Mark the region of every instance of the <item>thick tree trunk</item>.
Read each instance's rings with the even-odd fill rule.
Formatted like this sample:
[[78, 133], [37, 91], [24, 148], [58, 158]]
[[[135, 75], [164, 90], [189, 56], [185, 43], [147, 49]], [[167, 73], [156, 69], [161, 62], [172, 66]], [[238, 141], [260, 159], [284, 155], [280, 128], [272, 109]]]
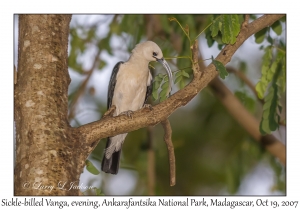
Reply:
[[[78, 195], [78, 190], [68, 190], [69, 183], [78, 181], [79, 176], [81, 172], [77, 171], [78, 159], [75, 154], [77, 146], [69, 131], [71, 130], [67, 120], [68, 104], [68, 86], [70, 82], [70, 78], [68, 73], [67, 56], [67, 52], [69, 31], [70, 15], [20, 15], [19, 19], [18, 72], [17, 83], [15, 86], [15, 107], [16, 143], [16, 161], [14, 177], [14, 195]], [[58, 186], [65, 183], [65, 190], [60, 190]]]

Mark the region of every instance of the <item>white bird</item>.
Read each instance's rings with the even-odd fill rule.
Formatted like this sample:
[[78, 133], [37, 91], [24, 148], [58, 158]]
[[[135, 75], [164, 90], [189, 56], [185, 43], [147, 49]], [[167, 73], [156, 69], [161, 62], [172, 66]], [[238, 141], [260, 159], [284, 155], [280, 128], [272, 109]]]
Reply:
[[[152, 76], [148, 67], [150, 61], [159, 61], [166, 70], [169, 77], [169, 93], [171, 90], [172, 76], [172, 72], [169, 66], [163, 57], [162, 51], [157, 44], [151, 41], [147, 41], [137, 45], [132, 51], [132, 54], [127, 62], [118, 62], [113, 69], [110, 80], [108, 90], [108, 98], [107, 105], [108, 109], [113, 105], [117, 106], [112, 116], [117, 116], [121, 114], [126, 114], [128, 117], [133, 112], [143, 107], [148, 97], [152, 91]], [[124, 133], [108, 138], [101, 168], [103, 172], [114, 174], [118, 173], [121, 150], [122, 145], [126, 137], [127, 133]]]

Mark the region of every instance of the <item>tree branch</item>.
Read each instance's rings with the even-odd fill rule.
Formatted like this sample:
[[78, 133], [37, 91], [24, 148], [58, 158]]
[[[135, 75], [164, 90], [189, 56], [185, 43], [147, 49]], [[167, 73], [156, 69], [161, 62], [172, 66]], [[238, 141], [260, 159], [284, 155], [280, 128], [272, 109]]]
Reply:
[[[125, 116], [108, 117], [73, 129], [80, 134], [83, 139], [85, 145], [89, 145], [94, 142], [106, 137], [129, 132], [141, 128], [155, 125], [165, 120], [176, 110], [181, 107], [186, 105], [190, 101], [218, 75], [218, 73], [214, 65], [210, 64], [203, 72], [195, 74], [192, 82], [185, 87], [174, 94], [169, 98], [158, 105], [154, 106], [152, 110], [146, 109], [141, 109], [133, 113], [133, 118], [131, 119]], [[270, 25], [285, 15], [264, 15], [242, 28], [237, 38], [237, 42], [234, 44], [225, 46], [216, 58], [216, 59], [225, 65], [230, 61], [232, 56], [243, 43], [246, 40], [253, 34]], [[198, 66], [193, 61], [193, 71], [197, 72], [194, 68]], [[196, 43], [192, 46], [198, 51], [198, 46]], [[87, 150], [87, 156], [91, 150]]]
[[259, 130], [259, 122], [254, 116], [249, 113], [246, 109], [240, 102], [233, 94], [223, 83], [217, 76], [215, 79], [211, 81], [210, 86], [215, 94], [221, 101], [233, 118], [251, 135], [254, 139], [258, 141], [273, 155], [278, 158], [283, 165], [285, 165], [286, 159], [286, 148], [284, 144], [277, 139], [272, 135], [268, 135], [262, 136]]
[[246, 27], [247, 26], [249, 22], [250, 16], [251, 15], [248, 14], [244, 15], [244, 20], [242, 24], [242, 27]]
[[170, 123], [168, 119], [165, 120], [161, 122], [161, 123], [163, 127], [165, 132], [164, 139], [165, 142], [167, 146], [169, 159], [170, 175], [170, 186], [174, 186], [176, 182], [176, 171], [175, 158], [174, 149], [171, 137], [172, 135], [172, 131]]

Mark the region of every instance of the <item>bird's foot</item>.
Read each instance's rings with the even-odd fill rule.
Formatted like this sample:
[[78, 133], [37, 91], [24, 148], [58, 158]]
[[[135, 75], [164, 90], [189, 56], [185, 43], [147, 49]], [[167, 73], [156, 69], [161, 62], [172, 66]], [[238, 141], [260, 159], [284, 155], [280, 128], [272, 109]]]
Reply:
[[146, 108], [150, 110], [153, 110], [153, 108], [151, 104], [145, 104], [144, 103], [143, 108]]
[[110, 117], [108, 116], [112, 117], [116, 109], [116, 107], [117, 106], [113, 105], [104, 113], [103, 118]]
[[127, 111], [125, 111], [119, 114], [120, 115], [125, 115], [130, 118], [132, 119], [133, 117], [132, 118], [133, 111], [129, 110]]

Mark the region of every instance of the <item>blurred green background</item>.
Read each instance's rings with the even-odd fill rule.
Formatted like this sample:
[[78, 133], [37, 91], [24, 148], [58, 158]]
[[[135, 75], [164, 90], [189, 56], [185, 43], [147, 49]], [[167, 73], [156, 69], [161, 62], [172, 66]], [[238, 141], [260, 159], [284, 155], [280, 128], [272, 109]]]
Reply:
[[[119, 175], [113, 175], [102, 173], [94, 175], [85, 170], [81, 177], [81, 182], [99, 188], [102, 194], [109, 195], [284, 195], [286, 183], [285, 168], [244, 130], [231, 116], [207, 86], [190, 103], [174, 112], [169, 119], [173, 130], [172, 138], [174, 146], [176, 159], [176, 186], [169, 187], [169, 166], [167, 149], [163, 139], [164, 133], [160, 124], [152, 128], [145, 128], [129, 133], [123, 146]], [[73, 15], [70, 28], [69, 47], [69, 70], [72, 81], [69, 88], [69, 118], [71, 125], [76, 127], [89, 122], [99, 120], [106, 110], [106, 101], [108, 81], [114, 65], [119, 61], [126, 61], [135, 45], [141, 41], [152, 40], [160, 46], [166, 59], [176, 56], [186, 56], [190, 54], [190, 46], [187, 38], [178, 24], [168, 18], [175, 17], [184, 27], [189, 29], [190, 37], [195, 38], [209, 24], [216, 15], [180, 15], [146, 14], [148, 15]], [[263, 52], [262, 47], [270, 44], [267, 39], [257, 43], [253, 35], [240, 48], [227, 66], [242, 72], [255, 85], [261, 77], [261, 68]], [[250, 88], [234, 74], [230, 74], [223, 82], [255, 117], [260, 121], [262, 112], [262, 105]], [[210, 38], [207, 29], [199, 37], [199, 47], [203, 59], [209, 59], [212, 55], [216, 57], [224, 45], [219, 35], [214, 40]], [[192, 77], [191, 62], [187, 59], [167, 59], [173, 71], [184, 69], [190, 76], [173, 86], [172, 94], [189, 83]], [[89, 158], [96, 168], [100, 169], [105, 142], [103, 138]], [[281, 42], [285, 47], [285, 21], [280, 22], [283, 33], [279, 36], [271, 30], [267, 31], [268, 37]], [[272, 134], [285, 143], [285, 125], [283, 125]], [[160, 65], [152, 64], [155, 67], [152, 74], [165, 73]], [[281, 118], [285, 120], [285, 94], [282, 98], [283, 109]], [[251, 15], [250, 22], [260, 15]], [[243, 15], [239, 15], [240, 21], [243, 21]], [[160, 103], [152, 99], [152, 104]], [[208, 60], [204, 63], [207, 65], [212, 61]], [[95, 194], [91, 191], [84, 194]]]

